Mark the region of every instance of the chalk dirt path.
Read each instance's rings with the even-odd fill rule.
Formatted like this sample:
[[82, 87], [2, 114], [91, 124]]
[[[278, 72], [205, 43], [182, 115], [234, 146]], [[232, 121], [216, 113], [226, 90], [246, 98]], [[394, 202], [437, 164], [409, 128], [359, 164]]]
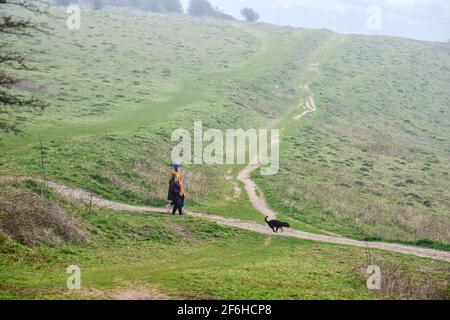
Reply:
[[[297, 230], [285, 230], [285, 232], [276, 234], [264, 225], [254, 222], [222, 217], [220, 216], [197, 212], [186, 212], [189, 216], [206, 219], [215, 222], [219, 224], [256, 232], [272, 236], [277, 236], [292, 237], [302, 239], [327, 243], [386, 250], [401, 253], [450, 262], [450, 253], [431, 249], [405, 246], [400, 244], [369, 242], [365, 242], [339, 237], [314, 234]], [[62, 196], [89, 203], [90, 201], [94, 205], [119, 211], [123, 211], [147, 213], [168, 213], [162, 208], [155, 208], [131, 205], [114, 202], [97, 197], [88, 192], [81, 189], [76, 189], [52, 182], [46, 184]]]
[[[254, 208], [259, 211], [265, 216], [267, 216], [271, 219], [276, 219], [276, 214], [268, 205], [261, 191], [257, 187], [255, 183], [251, 180], [250, 176], [254, 170], [258, 169], [258, 165], [249, 165], [243, 170], [239, 173], [238, 178], [244, 185], [245, 189]], [[309, 93], [309, 97], [306, 100], [305, 106], [307, 110], [294, 117], [294, 121], [298, 121], [309, 113], [316, 111], [316, 106], [313, 94], [310, 90], [309, 84], [305, 84], [304, 86], [300, 86], [300, 88], [305, 90]], [[298, 107], [303, 107], [304, 101], [303, 98]]]

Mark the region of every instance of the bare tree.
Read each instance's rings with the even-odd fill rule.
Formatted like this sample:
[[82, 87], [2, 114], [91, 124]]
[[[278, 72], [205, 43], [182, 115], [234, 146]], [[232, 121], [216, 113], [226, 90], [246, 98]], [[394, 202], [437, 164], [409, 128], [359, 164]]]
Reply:
[[[13, 117], [15, 112], [23, 110], [43, 110], [48, 104], [37, 97], [24, 97], [13, 92], [14, 86], [22, 80], [17, 78], [4, 69], [15, 70], [29, 70], [33, 69], [26, 63], [26, 58], [23, 54], [12, 49], [7, 43], [3, 42], [0, 46], [0, 111], [6, 117], [0, 117], [0, 131], [18, 133], [22, 131], [17, 127], [18, 124], [17, 117]], [[5, 39], [31, 37], [37, 32], [44, 33], [48, 32], [45, 24], [32, 21], [30, 18], [24, 18], [16, 17], [17, 13], [26, 12], [36, 15], [40, 15], [47, 14], [47, 2], [39, 0], [0, 0], [0, 37], [1, 41], [7, 41]], [[15, 12], [14, 16], [11, 12]]]

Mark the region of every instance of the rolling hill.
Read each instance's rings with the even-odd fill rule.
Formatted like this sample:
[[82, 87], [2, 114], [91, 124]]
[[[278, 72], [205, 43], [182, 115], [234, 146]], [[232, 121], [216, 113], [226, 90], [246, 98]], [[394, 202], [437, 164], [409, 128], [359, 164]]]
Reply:
[[[384, 251], [321, 243], [285, 237], [275, 237], [225, 226], [194, 217], [176, 218], [100, 208], [62, 196], [41, 184], [43, 170], [45, 179], [84, 190], [108, 200], [135, 205], [162, 207], [165, 203], [173, 131], [178, 128], [192, 129], [197, 119], [210, 128], [282, 128], [280, 172], [273, 176], [261, 176], [258, 169], [250, 175], [280, 218], [289, 220], [294, 229], [326, 235], [338, 235], [358, 240], [394, 242], [449, 251], [450, 164], [449, 93], [450, 45], [389, 37], [344, 35], [325, 30], [310, 30], [169, 14], [146, 13], [125, 9], [108, 8], [100, 11], [84, 11], [81, 30], [67, 30], [63, 19], [51, 19], [52, 34], [13, 44], [33, 57], [38, 70], [28, 74], [26, 85], [51, 103], [42, 114], [24, 112], [19, 115], [24, 135], [1, 134], [0, 175], [11, 179], [3, 179], [0, 200], [0, 298], [113, 298], [124, 293], [138, 293], [146, 298], [313, 299], [448, 298], [449, 263]], [[251, 204], [242, 182], [236, 177], [245, 166], [191, 165], [185, 166], [189, 209], [263, 224], [263, 216]], [[381, 266], [386, 277], [380, 293], [367, 290], [365, 268], [373, 263]], [[66, 267], [72, 263], [82, 267], [83, 289], [76, 293], [65, 290]], [[313, 93], [316, 110], [296, 122], [295, 117], [308, 110], [307, 99]], [[19, 227], [14, 221], [15, 215], [33, 223]], [[60, 9], [54, 9], [56, 15], [65, 15]]]

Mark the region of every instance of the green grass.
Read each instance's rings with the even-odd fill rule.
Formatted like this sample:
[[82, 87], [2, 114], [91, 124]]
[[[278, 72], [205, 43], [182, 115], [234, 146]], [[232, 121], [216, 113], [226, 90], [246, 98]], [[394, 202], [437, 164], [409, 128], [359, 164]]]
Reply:
[[[448, 251], [449, 207], [448, 106], [448, 46], [386, 37], [343, 36], [324, 30], [305, 30], [258, 24], [200, 19], [179, 15], [147, 14], [106, 8], [100, 12], [84, 11], [82, 30], [69, 31], [57, 20], [50, 20], [52, 36], [36, 36], [30, 42], [18, 41], [13, 45], [34, 57], [38, 70], [26, 74], [27, 80], [47, 86], [47, 93], [39, 93], [52, 104], [42, 115], [25, 112], [11, 115], [20, 116], [25, 135], [2, 134], [0, 138], [0, 175], [40, 177], [42, 150], [48, 179], [88, 190], [107, 199], [128, 203], [162, 206], [166, 201], [173, 130], [180, 128], [192, 129], [194, 120], [202, 120], [206, 128], [282, 128], [281, 169], [276, 176], [262, 178], [257, 170], [253, 176], [272, 207], [296, 229], [324, 234], [333, 233], [357, 239], [398, 242]], [[29, 247], [1, 236], [0, 297], [5, 298], [74, 298], [64, 288], [66, 266], [73, 263], [82, 266], [84, 286], [101, 290], [124, 288], [137, 281], [171, 296], [187, 298], [280, 299], [355, 299], [431, 297], [428, 291], [374, 293], [367, 291], [360, 267], [372, 262], [387, 266], [397, 289], [412, 279], [434, 293], [447, 285], [449, 264], [378, 251], [371, 254], [374, 261], [368, 261], [365, 250], [274, 237], [268, 245], [266, 236], [223, 227], [205, 221], [95, 210], [91, 215], [85, 215], [86, 209], [52, 195], [53, 199], [80, 220], [91, 236], [89, 245], [77, 245]], [[232, 202], [235, 179], [225, 180], [224, 175], [230, 169], [235, 177], [241, 166], [187, 165], [185, 169], [188, 186], [188, 208], [224, 216], [263, 223], [261, 214], [253, 209], [240, 182], [241, 196]], [[310, 82], [319, 109], [298, 122], [291, 121], [298, 112], [299, 99], [308, 95], [298, 86]], [[310, 63], [319, 63], [318, 72], [310, 70]], [[401, 277], [394, 272], [396, 264], [403, 271]], [[39, 145], [39, 135], [43, 143], [43, 151]]]

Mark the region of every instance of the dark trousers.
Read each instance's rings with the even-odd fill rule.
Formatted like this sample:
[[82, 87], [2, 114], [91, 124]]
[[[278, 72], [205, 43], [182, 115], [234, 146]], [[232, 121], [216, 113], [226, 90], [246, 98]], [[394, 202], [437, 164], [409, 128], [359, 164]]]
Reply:
[[172, 201], [173, 208], [172, 212], [173, 216], [174, 214], [175, 216], [177, 209], [180, 215], [184, 214], [183, 213], [182, 210], [183, 206], [182, 205], [182, 201], [180, 200], [175, 200], [177, 201]]

